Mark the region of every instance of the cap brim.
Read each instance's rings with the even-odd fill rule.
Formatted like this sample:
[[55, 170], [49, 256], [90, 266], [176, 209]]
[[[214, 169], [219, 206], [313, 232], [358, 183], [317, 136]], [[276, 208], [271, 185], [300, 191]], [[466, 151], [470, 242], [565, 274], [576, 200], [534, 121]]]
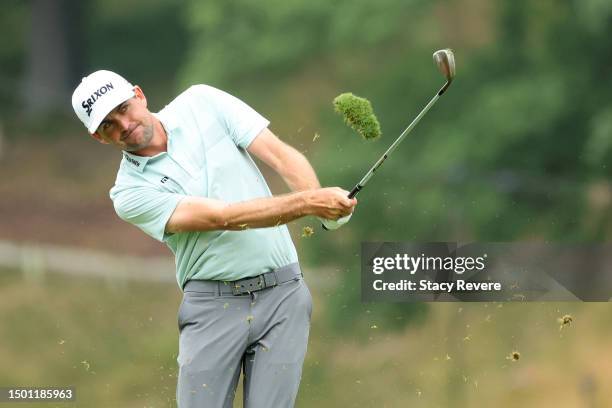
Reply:
[[88, 128], [88, 132], [91, 134], [95, 133], [100, 124], [108, 114], [120, 104], [135, 96], [134, 88], [130, 89], [126, 89], [120, 90], [112, 94], [107, 95], [107, 97], [98, 101], [100, 104], [94, 107], [92, 114], [92, 119]]

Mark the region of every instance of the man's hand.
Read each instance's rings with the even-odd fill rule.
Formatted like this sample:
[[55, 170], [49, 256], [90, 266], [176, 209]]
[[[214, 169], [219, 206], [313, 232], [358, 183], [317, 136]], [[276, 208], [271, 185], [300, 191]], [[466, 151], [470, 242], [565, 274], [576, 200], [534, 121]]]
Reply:
[[352, 213], [357, 202], [356, 198], [348, 199], [349, 192], [338, 187], [331, 187], [311, 190], [307, 191], [307, 212], [318, 217], [330, 220], [337, 220]]

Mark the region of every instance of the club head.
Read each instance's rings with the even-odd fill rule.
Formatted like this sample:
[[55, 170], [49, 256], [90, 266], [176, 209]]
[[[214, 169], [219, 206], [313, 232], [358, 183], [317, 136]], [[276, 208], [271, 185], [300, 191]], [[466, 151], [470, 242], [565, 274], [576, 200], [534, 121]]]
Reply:
[[451, 82], [455, 75], [455, 63], [453, 51], [449, 49], [443, 49], [435, 52], [433, 55], [434, 60], [438, 68], [446, 78], [448, 82]]

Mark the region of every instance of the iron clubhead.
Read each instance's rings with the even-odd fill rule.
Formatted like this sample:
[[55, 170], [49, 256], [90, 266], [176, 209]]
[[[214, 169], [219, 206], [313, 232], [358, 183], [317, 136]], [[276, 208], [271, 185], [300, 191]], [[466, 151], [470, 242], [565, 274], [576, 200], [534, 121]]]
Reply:
[[434, 60], [438, 68], [446, 78], [448, 82], [452, 81], [455, 75], [455, 63], [453, 51], [450, 49], [443, 49], [435, 52], [433, 55]]

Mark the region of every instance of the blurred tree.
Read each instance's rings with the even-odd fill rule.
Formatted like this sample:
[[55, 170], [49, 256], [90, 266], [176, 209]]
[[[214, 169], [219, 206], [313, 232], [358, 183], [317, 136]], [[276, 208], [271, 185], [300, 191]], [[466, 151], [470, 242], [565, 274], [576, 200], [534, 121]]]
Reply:
[[184, 68], [182, 78], [183, 83], [190, 83], [194, 81], [225, 85], [232, 81], [250, 79], [254, 74], [261, 80], [266, 77], [271, 80], [294, 71], [308, 59], [349, 48], [357, 44], [361, 47], [373, 47], [387, 39], [401, 28], [401, 17], [409, 10], [423, 1], [384, 0], [376, 2], [362, 0], [344, 0], [332, 3], [325, 0], [293, 0], [289, 1], [267, 0], [260, 2], [241, 0], [199, 2], [191, 0], [188, 7], [188, 25], [192, 36], [191, 53]]
[[182, 63], [183, 53], [188, 43], [183, 21], [182, 4], [169, 0], [136, 1], [131, 2], [87, 0], [72, 2], [64, 0], [33, 0], [29, 2], [8, 0], [0, 4], [0, 21], [4, 38], [9, 38], [0, 51], [0, 106], [3, 112], [14, 112], [17, 122], [23, 111], [28, 119], [45, 118], [50, 114], [72, 115], [69, 101], [73, 89], [83, 76], [94, 70], [105, 68], [116, 70], [135, 82], [144, 85], [153, 106], [168, 102], [168, 95], [174, 94], [176, 72]]
[[[27, 57], [25, 69], [24, 90], [25, 114], [30, 117], [38, 116], [59, 109], [67, 112], [71, 106], [67, 103], [58, 103], [58, 101], [69, 101], [72, 89], [70, 79], [72, 74], [70, 65], [73, 60], [71, 52], [68, 30], [70, 23], [66, 17], [65, 11], [68, 5], [64, 0], [31, 0], [30, 5], [30, 26], [27, 45]], [[79, 21], [78, 15], [75, 21]]]
[[175, 96], [177, 85], [177, 75], [182, 65], [190, 41], [184, 21], [184, 3], [173, 0], [135, 0], [127, 2], [120, 0], [90, 0], [85, 25], [93, 28], [86, 31], [87, 52], [84, 63], [85, 73], [100, 69], [109, 69], [118, 72], [133, 83], [142, 86], [152, 110], [160, 109]]
[[20, 109], [19, 98], [21, 88], [16, 85], [21, 77], [20, 73], [23, 69], [25, 52], [24, 37], [26, 30], [27, 8], [24, 2], [17, 0], [7, 0], [0, 3], [0, 23], [1, 35], [4, 40], [0, 49], [0, 111], [4, 117], [13, 116]]

